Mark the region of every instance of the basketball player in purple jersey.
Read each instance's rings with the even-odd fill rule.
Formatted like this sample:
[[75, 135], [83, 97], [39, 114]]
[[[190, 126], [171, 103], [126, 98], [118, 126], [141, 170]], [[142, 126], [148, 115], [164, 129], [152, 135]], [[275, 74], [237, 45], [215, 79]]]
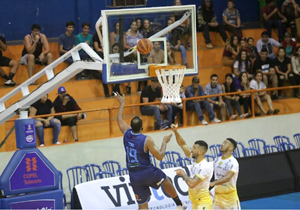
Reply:
[[148, 209], [148, 203], [150, 199], [151, 193], [149, 187], [157, 189], [162, 186], [166, 192], [170, 195], [176, 204], [178, 209], [186, 209], [186, 204], [180, 200], [174, 187], [170, 180], [163, 171], [156, 167], [155, 167], [150, 163], [149, 152], [158, 160], [162, 160], [165, 154], [167, 143], [171, 140], [172, 134], [164, 137], [160, 150], [154, 143], [154, 140], [149, 136], [144, 135], [141, 133], [143, 128], [142, 125], [142, 120], [138, 116], [134, 117], [131, 121], [131, 127], [122, 118], [125, 100], [125, 97], [120, 95], [116, 92], [116, 97], [120, 104], [117, 120], [120, 131], [124, 134], [123, 142], [124, 144], [126, 155], [126, 162], [129, 173], [130, 180], [133, 190], [135, 194], [139, 209]]

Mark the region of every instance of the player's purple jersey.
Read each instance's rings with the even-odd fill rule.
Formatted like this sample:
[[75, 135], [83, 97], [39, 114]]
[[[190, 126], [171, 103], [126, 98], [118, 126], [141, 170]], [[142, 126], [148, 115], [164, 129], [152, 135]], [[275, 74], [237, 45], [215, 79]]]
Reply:
[[124, 138], [123, 140], [124, 146], [126, 153], [126, 161], [127, 167], [129, 170], [133, 168], [140, 167], [144, 168], [149, 166], [153, 164], [150, 163], [149, 155], [149, 151], [145, 152], [144, 147], [145, 149], [145, 144], [147, 136], [144, 135], [140, 133], [134, 133], [133, 134], [132, 129], [128, 129], [124, 134]]

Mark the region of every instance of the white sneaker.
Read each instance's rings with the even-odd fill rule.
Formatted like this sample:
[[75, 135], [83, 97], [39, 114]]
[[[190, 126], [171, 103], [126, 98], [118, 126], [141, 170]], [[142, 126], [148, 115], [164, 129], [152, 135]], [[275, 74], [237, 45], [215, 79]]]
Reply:
[[45, 145], [44, 144], [40, 144], [40, 147], [44, 147]]
[[217, 118], [215, 118], [210, 122], [213, 123], [220, 123], [222, 121]]
[[57, 145], [60, 145], [62, 143], [58, 141], [59, 142], [54, 143]]
[[179, 210], [183, 210], [187, 209], [187, 206], [185, 202], [183, 200], [182, 202], [182, 206], [177, 206], [176, 209]]
[[201, 121], [202, 125], [207, 125], [209, 123], [204, 119]]
[[8, 86], [13, 86], [17, 84], [12, 80], [8, 80], [5, 82], [3, 83]]

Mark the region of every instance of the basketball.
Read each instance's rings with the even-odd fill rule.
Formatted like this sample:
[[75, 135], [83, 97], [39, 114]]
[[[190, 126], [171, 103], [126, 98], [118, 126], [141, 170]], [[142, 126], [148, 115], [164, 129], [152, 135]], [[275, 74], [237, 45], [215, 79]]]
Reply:
[[137, 44], [137, 50], [138, 50], [140, 54], [145, 55], [149, 54], [152, 50], [153, 44], [152, 46], [152, 42], [148, 39], [144, 38], [140, 40], [139, 40]]

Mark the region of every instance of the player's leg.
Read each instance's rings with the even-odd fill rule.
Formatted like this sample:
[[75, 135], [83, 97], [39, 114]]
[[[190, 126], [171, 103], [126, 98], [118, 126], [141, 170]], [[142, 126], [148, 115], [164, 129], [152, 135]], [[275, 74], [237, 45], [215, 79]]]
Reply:
[[163, 183], [162, 186], [164, 189], [174, 201], [178, 207], [182, 207], [182, 209], [186, 209], [186, 207], [185, 203], [180, 200], [176, 191], [172, 183], [168, 177]]

